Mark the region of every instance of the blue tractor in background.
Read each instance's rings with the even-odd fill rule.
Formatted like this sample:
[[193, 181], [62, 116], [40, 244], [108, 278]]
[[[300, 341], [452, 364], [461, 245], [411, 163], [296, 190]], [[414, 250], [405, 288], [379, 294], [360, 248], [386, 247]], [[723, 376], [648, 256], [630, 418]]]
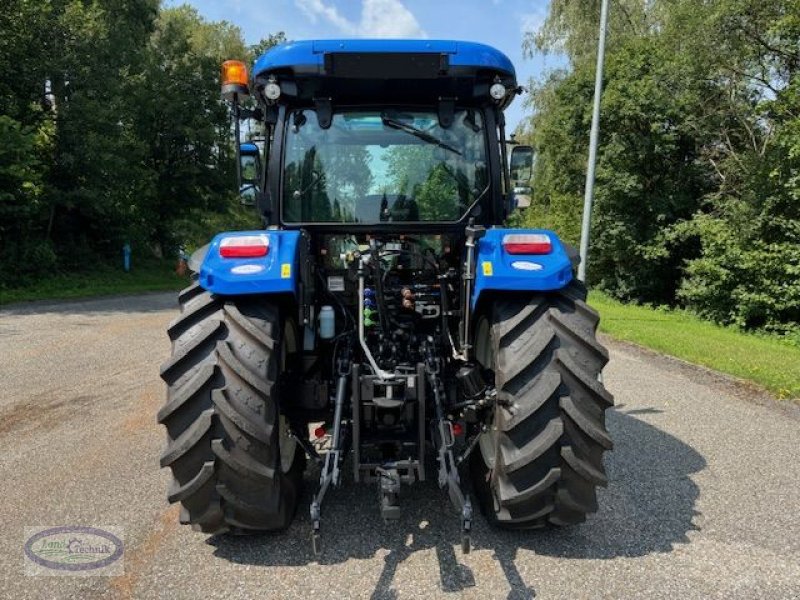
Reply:
[[[515, 204], [509, 163], [530, 172], [531, 148], [516, 146], [507, 158], [503, 111], [520, 91], [510, 59], [495, 49], [476, 43], [405, 40], [329, 40], [284, 43], [257, 59], [250, 79], [243, 64], [231, 60], [223, 65], [223, 92], [238, 122], [245, 117], [260, 123], [264, 140], [238, 147], [240, 188], [264, 220], [263, 230], [222, 232], [190, 260], [197, 281], [179, 295], [181, 313], [168, 328], [173, 353], [160, 372], [168, 387], [167, 401], [157, 416], [169, 439], [160, 464], [173, 472], [168, 500], [181, 503], [181, 521], [207, 533], [269, 531], [288, 527], [297, 511], [307, 459], [319, 463], [319, 483], [310, 497], [313, 548], [319, 553], [325, 494], [348, 474], [356, 482], [370, 482], [380, 491], [376, 514], [388, 520], [400, 516], [403, 486], [433, 478], [447, 491], [459, 514], [463, 551], [469, 551], [474, 499], [491, 524], [513, 530], [578, 523], [597, 508], [596, 487], [607, 483], [602, 454], [612, 446], [603, 415], [613, 401], [600, 376], [609, 354], [595, 338], [599, 315], [585, 304], [586, 290], [573, 274], [579, 257], [551, 231], [503, 228]], [[327, 440], [327, 452], [309, 440], [313, 429]]]

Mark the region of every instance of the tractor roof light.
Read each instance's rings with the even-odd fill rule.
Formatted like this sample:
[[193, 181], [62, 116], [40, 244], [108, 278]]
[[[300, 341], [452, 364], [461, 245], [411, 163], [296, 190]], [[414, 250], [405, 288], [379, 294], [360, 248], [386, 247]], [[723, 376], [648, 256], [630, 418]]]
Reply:
[[248, 81], [248, 73], [244, 62], [236, 60], [223, 61], [221, 72], [222, 94], [226, 99], [231, 100], [236, 95], [245, 96], [249, 94]]
[[219, 253], [222, 258], [254, 258], [266, 256], [269, 251], [269, 237], [265, 234], [241, 236], [232, 236], [222, 238], [219, 244]]
[[279, 98], [281, 94], [281, 90], [280, 86], [273, 76], [272, 76], [264, 87], [263, 93], [266, 99], [271, 102], [275, 102]]
[[494, 100], [499, 102], [503, 100], [506, 96], [507, 92], [507, 88], [500, 82], [496, 82], [491, 86], [489, 91], [490, 95]]
[[502, 244], [504, 249], [508, 254], [517, 255], [543, 255], [552, 253], [552, 242], [550, 236], [546, 234], [535, 234], [520, 233], [503, 235]]

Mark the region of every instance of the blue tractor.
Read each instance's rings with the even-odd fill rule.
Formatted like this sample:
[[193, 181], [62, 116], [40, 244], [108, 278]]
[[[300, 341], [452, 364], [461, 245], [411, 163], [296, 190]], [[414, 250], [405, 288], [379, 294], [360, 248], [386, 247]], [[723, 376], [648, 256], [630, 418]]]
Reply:
[[[595, 337], [599, 315], [586, 304], [586, 288], [574, 278], [578, 255], [550, 230], [503, 228], [515, 205], [509, 165], [530, 172], [531, 149], [517, 144], [508, 158], [503, 112], [520, 91], [510, 59], [495, 49], [476, 43], [419, 40], [331, 40], [293, 42], [272, 48], [255, 62], [251, 79], [242, 63], [230, 61], [223, 66], [223, 92], [238, 119], [255, 119], [264, 129], [264, 140], [239, 147], [241, 189], [263, 218], [263, 230], [222, 232], [189, 261], [197, 280], [179, 295], [181, 313], [168, 328], [173, 353], [160, 372], [168, 387], [167, 401], [158, 415], [169, 440], [160, 462], [173, 473], [167, 498], [182, 505], [180, 520], [205, 533], [269, 531], [288, 527], [297, 512], [307, 459], [319, 464], [319, 482], [308, 501], [314, 551], [319, 553], [326, 494], [346, 477], [378, 488], [376, 514], [390, 521], [400, 515], [404, 486], [435, 478], [458, 510], [464, 551], [469, 551], [474, 500], [491, 524], [513, 530], [577, 524], [597, 508], [596, 487], [607, 483], [602, 454], [612, 446], [603, 415], [613, 402], [600, 377], [609, 355]], [[326, 440], [326, 452], [310, 440], [313, 429]]]

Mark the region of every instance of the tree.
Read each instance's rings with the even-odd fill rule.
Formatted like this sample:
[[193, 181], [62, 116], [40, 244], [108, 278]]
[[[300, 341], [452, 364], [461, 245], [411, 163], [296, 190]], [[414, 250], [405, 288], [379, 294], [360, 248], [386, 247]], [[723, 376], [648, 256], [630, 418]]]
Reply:
[[183, 6], [173, 9], [162, 9], [151, 41], [145, 83], [140, 90], [139, 136], [148, 143], [148, 166], [157, 175], [155, 192], [146, 203], [140, 203], [140, 221], [149, 225], [148, 237], [167, 253], [180, 243], [192, 247], [206, 243], [212, 234], [223, 229], [260, 227], [260, 219], [252, 208], [242, 207], [235, 192], [235, 176], [233, 126], [230, 110], [220, 96], [220, 65], [224, 60], [237, 59], [250, 63], [259, 55], [274, 45], [286, 41], [282, 33], [268, 36], [249, 48], [244, 41], [239, 27], [225, 21], [211, 22], [205, 20], [192, 7]]
[[26, 0], [10, 0], [0, 13], [0, 211], [0, 286], [17, 285], [55, 269], [94, 268], [99, 262], [115, 260], [124, 241], [133, 242], [137, 252], [167, 254], [179, 243], [206, 241], [211, 231], [243, 225], [254, 211], [243, 212], [234, 194], [231, 118], [219, 94], [219, 64], [225, 58], [251, 59], [251, 54], [283, 40], [282, 34], [269, 36], [254, 47], [246, 47], [238, 28], [226, 22], [207, 22], [189, 7], [159, 10], [159, 0], [52, 0], [37, 3]]
[[[591, 282], [617, 297], [659, 303], [682, 303], [715, 320], [784, 331], [796, 327], [800, 305], [797, 287], [798, 222], [797, 72], [800, 65], [800, 2], [785, 0], [767, 3], [750, 0], [623, 2], [615, 3], [608, 52], [589, 272]], [[518, 134], [537, 146], [533, 206], [516, 219], [529, 225], [552, 225], [574, 243], [578, 239], [590, 115], [598, 7], [573, 0], [553, 0], [544, 28], [526, 36], [526, 49], [564, 49], [571, 65], [534, 86], [533, 115]]]
[[[38, 210], [28, 211], [29, 222], [17, 225], [17, 231], [27, 233], [14, 241], [14, 246], [53, 246], [62, 267], [82, 265], [87, 251], [107, 251], [113, 239], [118, 237], [127, 207], [139, 187], [138, 182], [142, 174], [136, 159], [139, 146], [130, 134], [128, 87], [128, 74], [135, 73], [158, 6], [154, 0], [138, 0], [127, 2], [108, 0], [86, 3], [76, 0], [64, 0], [44, 3], [13, 2], [9, 13], [23, 25], [2, 30], [20, 31], [3, 50], [0, 62], [13, 66], [3, 76], [2, 105], [8, 116], [23, 124], [39, 141], [39, 165], [42, 188], [35, 196], [25, 193], [27, 202], [35, 201]], [[26, 268], [42, 271], [41, 264], [19, 263], [21, 278]], [[15, 81], [22, 69], [26, 73]]]
[[459, 205], [458, 185], [454, 176], [445, 163], [440, 163], [430, 169], [425, 180], [412, 195], [416, 202], [419, 213], [419, 218], [424, 221], [451, 221], [456, 219], [460, 216], [462, 211]]

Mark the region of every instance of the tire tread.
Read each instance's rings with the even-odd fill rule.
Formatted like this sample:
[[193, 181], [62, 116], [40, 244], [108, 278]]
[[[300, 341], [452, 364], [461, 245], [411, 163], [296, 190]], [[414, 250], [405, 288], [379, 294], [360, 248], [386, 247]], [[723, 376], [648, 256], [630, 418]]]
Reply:
[[200, 531], [215, 534], [230, 531], [260, 531], [282, 529], [289, 525], [295, 513], [305, 459], [299, 450], [288, 473], [281, 472], [276, 423], [279, 412], [278, 399], [273, 396], [280, 339], [275, 335], [281, 331], [280, 311], [263, 298], [223, 298], [210, 294], [195, 283], [178, 295], [182, 313], [167, 327], [172, 344], [172, 356], [162, 365], [161, 374], [167, 385], [167, 400], [158, 412], [156, 420], [167, 428], [167, 445], [160, 458], [161, 467], [170, 467], [173, 476], [167, 495], [169, 502], [182, 504], [180, 521]]
[[599, 315], [585, 303], [586, 289], [582, 283], [574, 281], [562, 291], [545, 294], [515, 294], [495, 302], [491, 315], [491, 345], [495, 354], [493, 367], [498, 398], [504, 402], [496, 408], [494, 458], [484, 459], [483, 450], [472, 454], [473, 479], [482, 509], [495, 525], [515, 529], [525, 529], [582, 522], [588, 514], [597, 510], [596, 486], [605, 486], [608, 482], [601, 456], [614, 445], [605, 425], [605, 410], [613, 404], [613, 398], [598, 379], [603, 366], [608, 362], [608, 352], [596, 338]]

